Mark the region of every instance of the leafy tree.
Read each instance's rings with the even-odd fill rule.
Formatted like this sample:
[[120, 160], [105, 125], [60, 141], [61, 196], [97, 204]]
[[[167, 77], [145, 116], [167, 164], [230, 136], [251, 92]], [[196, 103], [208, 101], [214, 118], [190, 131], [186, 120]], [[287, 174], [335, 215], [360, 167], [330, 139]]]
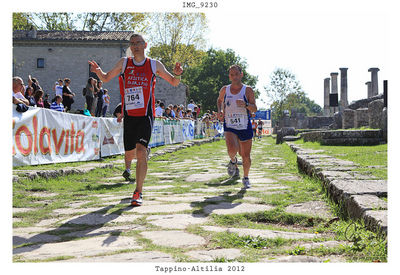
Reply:
[[294, 74], [287, 70], [279, 68], [270, 75], [270, 84], [264, 87], [266, 93], [268, 97], [272, 102], [271, 106], [272, 112], [272, 119], [278, 122], [283, 115], [284, 110], [288, 110], [289, 114], [293, 108], [300, 112], [304, 113], [307, 115], [314, 115], [319, 114], [322, 110], [322, 108], [312, 100], [308, 98]]
[[13, 13], [12, 17], [13, 29], [14, 30], [30, 30], [33, 26], [33, 25], [30, 21], [29, 17], [28, 17], [27, 13]]
[[[72, 30], [89, 31], [115, 31], [134, 30], [138, 32], [145, 32], [149, 24], [149, 14], [145, 13], [97, 13], [93, 12], [89, 13], [72, 13], [63, 12], [59, 13], [13, 13], [13, 30], [29, 29], [32, 26], [39, 30], [55, 30], [68, 31]], [[25, 25], [20, 22], [24, 22], [24, 19], [27, 23]]]
[[205, 46], [205, 41], [204, 34], [208, 27], [207, 26], [206, 17], [204, 13], [154, 13], [149, 16], [152, 23], [148, 30], [149, 32], [149, 39], [151, 47], [149, 55], [154, 58], [158, 59], [165, 65], [168, 70], [172, 70], [176, 62], [181, 62], [184, 68], [184, 69], [199, 62], [203, 55], [203, 50]]
[[[225, 51], [221, 50], [209, 49], [203, 57], [200, 64], [190, 68], [184, 73], [186, 76], [184, 81], [189, 87], [189, 98], [202, 105], [202, 110], [217, 110], [216, 103], [220, 89], [225, 85], [230, 84], [228, 70], [231, 65], [236, 64], [241, 65], [244, 75], [242, 82], [254, 88], [257, 82], [257, 77], [251, 75], [246, 71], [247, 63], [237, 56], [233, 50], [229, 49]], [[259, 94], [258, 90], [254, 90], [257, 98]]]

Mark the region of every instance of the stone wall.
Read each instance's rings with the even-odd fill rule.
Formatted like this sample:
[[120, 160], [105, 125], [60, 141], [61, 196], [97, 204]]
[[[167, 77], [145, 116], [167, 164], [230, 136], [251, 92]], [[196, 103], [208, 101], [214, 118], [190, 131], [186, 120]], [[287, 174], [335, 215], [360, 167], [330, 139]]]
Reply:
[[346, 131], [344, 130], [338, 131], [319, 131], [303, 133], [300, 134], [305, 142], [320, 142], [321, 145], [335, 145], [348, 146], [346, 145], [354, 146], [375, 145], [379, 144], [384, 141], [383, 136], [383, 131], [379, 130], [350, 130]]
[[383, 99], [383, 94], [380, 94], [369, 98], [363, 99], [353, 102], [349, 105], [346, 107], [349, 109], [356, 110], [360, 108], [368, 108], [368, 104], [373, 101], [380, 99]]
[[[82, 94], [82, 90], [86, 85], [89, 75], [89, 67], [88, 60], [95, 60], [101, 67], [103, 71], [107, 71], [111, 70], [117, 61], [125, 54], [121, 45], [93, 44], [76, 43], [64, 46], [54, 43], [47, 45], [46, 44], [34, 45], [14, 45], [13, 50], [13, 76], [19, 76], [23, 78], [25, 84], [28, 84], [28, 74], [37, 79], [44, 92], [49, 94], [51, 100], [54, 96], [53, 87], [56, 81], [60, 78], [71, 78], [70, 89], [76, 94], [72, 108], [73, 110], [84, 109], [85, 99]], [[157, 77], [157, 83], [155, 89], [155, 94], [156, 100], [160, 99], [167, 104], [182, 104], [186, 105], [186, 94], [187, 86], [181, 83], [175, 88], [161, 78]], [[116, 77], [109, 82], [102, 84], [104, 88], [109, 90], [109, 94], [111, 99], [109, 110], [111, 114], [119, 102], [120, 104], [120, 96], [118, 78]], [[45, 62], [44, 68], [37, 68], [36, 62], [38, 58], [44, 58]]]

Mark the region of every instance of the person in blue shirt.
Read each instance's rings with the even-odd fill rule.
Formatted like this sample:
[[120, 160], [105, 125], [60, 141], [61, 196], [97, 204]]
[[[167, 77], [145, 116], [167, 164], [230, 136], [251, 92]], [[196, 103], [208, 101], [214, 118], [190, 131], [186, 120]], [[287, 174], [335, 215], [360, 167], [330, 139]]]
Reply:
[[50, 109], [62, 112], [64, 112], [64, 107], [62, 103], [62, 97], [60, 95], [56, 95], [55, 100], [50, 106]]

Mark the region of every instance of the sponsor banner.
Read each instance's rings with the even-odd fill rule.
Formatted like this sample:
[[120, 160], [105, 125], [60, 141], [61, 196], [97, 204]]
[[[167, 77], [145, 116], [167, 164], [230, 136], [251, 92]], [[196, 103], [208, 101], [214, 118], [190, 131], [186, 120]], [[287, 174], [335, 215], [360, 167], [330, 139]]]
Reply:
[[123, 133], [123, 124], [117, 122], [117, 118], [99, 118], [101, 129], [100, 139], [101, 155], [102, 157], [114, 155], [119, 154], [124, 154]]
[[178, 121], [180, 122], [182, 129], [183, 139], [184, 141], [189, 140], [193, 140], [195, 135], [194, 134], [194, 128], [195, 122], [192, 120], [182, 120]]
[[161, 146], [165, 144], [164, 135], [163, 120], [161, 119], [156, 118], [153, 125], [152, 134], [151, 139], [149, 145], [150, 147], [154, 147]]
[[13, 121], [12, 125], [13, 129], [13, 146], [12, 150], [13, 158], [13, 166], [30, 165], [64, 162], [83, 161], [99, 159], [100, 147], [100, 140], [99, 119], [85, 116], [60, 112], [42, 108], [35, 108], [31, 107], [28, 111], [21, 113], [13, 110]]
[[183, 136], [179, 121], [175, 120], [163, 120], [163, 128], [164, 138], [165, 144], [173, 144], [179, 142], [183, 142]]

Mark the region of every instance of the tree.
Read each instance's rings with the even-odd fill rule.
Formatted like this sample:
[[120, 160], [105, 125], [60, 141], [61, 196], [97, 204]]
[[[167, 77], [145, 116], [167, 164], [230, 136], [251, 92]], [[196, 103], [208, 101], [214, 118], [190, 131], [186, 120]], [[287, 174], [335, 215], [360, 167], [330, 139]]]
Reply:
[[[216, 103], [220, 89], [225, 85], [230, 84], [228, 70], [231, 65], [236, 64], [241, 65], [244, 75], [242, 82], [252, 87], [256, 85], [258, 77], [250, 75], [246, 70], [248, 64], [238, 56], [237, 57], [233, 50], [229, 49], [225, 51], [221, 50], [209, 49], [203, 57], [200, 64], [194, 67], [189, 68], [185, 73], [186, 77], [185, 84], [189, 85], [189, 97], [202, 105], [202, 110], [217, 110]], [[258, 90], [254, 90], [257, 98], [259, 94]]]
[[168, 70], [172, 70], [176, 62], [181, 62], [184, 69], [199, 62], [202, 57], [205, 44], [204, 34], [208, 27], [207, 26], [206, 17], [204, 13], [154, 13], [149, 17], [152, 23], [148, 30], [149, 32], [149, 39], [151, 47], [149, 55], [150, 56], [159, 60], [165, 65]]
[[272, 102], [271, 106], [272, 112], [272, 119], [278, 122], [283, 115], [285, 109], [290, 113], [293, 108], [300, 112], [310, 115], [315, 115], [321, 112], [322, 108], [313, 101], [308, 98], [294, 74], [287, 70], [279, 68], [270, 75], [270, 84], [263, 88], [264, 89], [268, 97]]
[[[52, 30], [69, 31], [73, 30], [88, 31], [117, 31], [134, 30], [138, 32], [145, 32], [149, 24], [149, 13], [71, 13], [64, 12], [60, 13], [13, 13], [13, 30], [29, 29], [32, 26], [39, 30]], [[24, 25], [18, 22], [24, 22], [25, 19], [27, 28], [24, 28]]]
[[33, 25], [30, 21], [28, 15], [27, 17], [27, 13], [13, 13], [13, 22], [12, 20], [13, 26], [13, 30], [30, 30], [33, 26]]

